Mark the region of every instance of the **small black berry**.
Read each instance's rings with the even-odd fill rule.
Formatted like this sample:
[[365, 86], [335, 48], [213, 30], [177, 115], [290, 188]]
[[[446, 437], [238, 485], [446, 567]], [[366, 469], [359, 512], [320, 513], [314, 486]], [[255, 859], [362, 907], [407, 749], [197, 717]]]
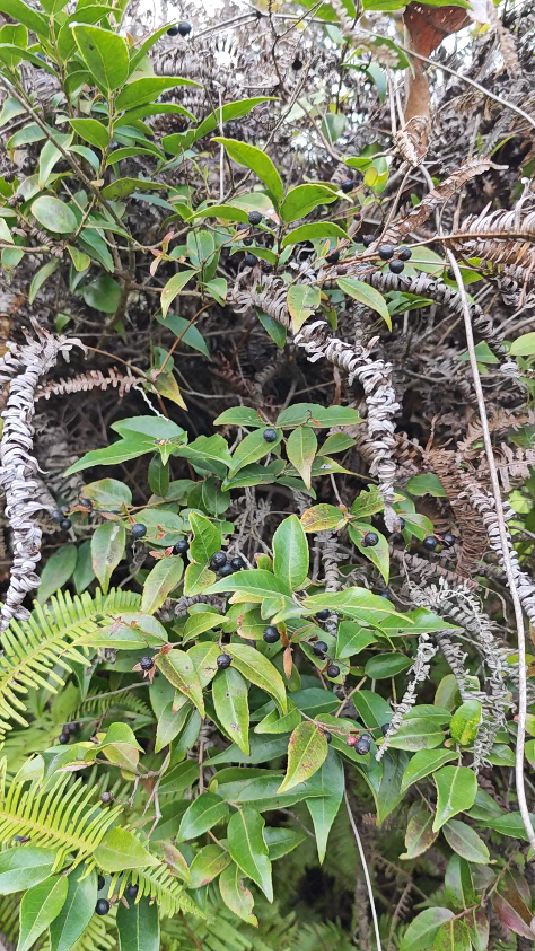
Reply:
[[455, 271], [451, 267], [447, 269], [446, 274], [447, 278], [450, 280], [455, 280]]
[[192, 26], [190, 22], [186, 21], [180, 21], [177, 26], [177, 30], [180, 36], [184, 37], [189, 35], [192, 30]]
[[107, 899], [99, 898], [96, 903], [95, 910], [96, 914], [101, 915], [101, 916], [106, 915], [109, 911], [110, 905]]
[[268, 273], [272, 271], [273, 270], [273, 266], [270, 262], [266, 261], [261, 261], [261, 268], [264, 273]]
[[398, 252], [398, 256], [399, 260], [403, 261], [407, 261], [411, 259], [412, 255], [412, 249], [406, 246], [401, 248]]
[[188, 552], [189, 546], [187, 539], [180, 539], [173, 547], [173, 552], [178, 555], [184, 555]]
[[62, 745], [67, 745], [69, 742], [69, 734], [66, 734], [62, 733], [59, 738], [59, 743]]
[[101, 795], [101, 801], [103, 805], [110, 805], [113, 801], [114, 797], [112, 793], [109, 791], [104, 791]]
[[448, 547], [452, 547], [457, 541], [456, 537], [450, 532], [446, 532], [441, 539], [444, 545]]
[[400, 531], [404, 528], [406, 523], [404, 518], [401, 516], [397, 516], [396, 520], [398, 528]]
[[254, 242], [254, 241], [253, 237], [249, 236], [247, 238], [246, 236], [243, 240], [244, 245], [249, 246], [251, 246]]
[[66, 724], [71, 735], [75, 735], [79, 733], [80, 729], [80, 723], [77, 721], [76, 721]]
[[222, 551], [218, 551], [211, 557], [210, 562], [210, 568], [215, 571], [220, 569], [227, 564], [227, 557], [226, 553]]
[[60, 528], [64, 530], [68, 530], [71, 526], [71, 519], [69, 518], [62, 518], [60, 522]]
[[315, 616], [318, 621], [323, 621], [327, 620], [330, 616], [330, 612], [328, 609], [324, 609], [323, 611], [317, 612]]
[[220, 578], [224, 578], [229, 576], [234, 573], [234, 569], [230, 563], [228, 563], [219, 568], [216, 575]]
[[92, 509], [92, 503], [90, 499], [83, 497], [82, 496], [79, 500], [79, 505], [83, 508], [88, 510], [88, 511]]
[[98, 877], [97, 882], [97, 886], [99, 891], [104, 888], [105, 884], [105, 877], [99, 874]]
[[388, 732], [390, 724], [388, 723], [386, 724], [385, 724], [381, 727], [381, 731], [384, 737], [385, 736], [386, 736]]
[[296, 57], [291, 64], [291, 68], [295, 71], [299, 71], [302, 67], [302, 61], [298, 58], [300, 57]]
[[364, 536], [362, 542], [363, 546], [368, 547], [373, 547], [377, 545], [379, 540], [379, 536], [375, 532], [369, 531]]
[[312, 648], [313, 652], [316, 656], [323, 657], [328, 649], [328, 645], [323, 640], [319, 640], [314, 643]]
[[346, 179], [340, 183], [340, 188], [343, 193], [346, 194], [350, 193], [354, 187], [354, 183], [352, 179]]
[[364, 734], [359, 737], [355, 746], [356, 752], [362, 755], [366, 755], [370, 750], [371, 742], [371, 738], [368, 734]]
[[270, 443], [274, 442], [278, 439], [278, 435], [277, 430], [269, 427], [263, 430], [263, 437], [266, 442]]
[[273, 626], [268, 626], [264, 631], [263, 636], [263, 640], [267, 643], [277, 643], [280, 639], [280, 634], [277, 628]]
[[404, 270], [404, 262], [401, 260], [393, 260], [395, 261], [390, 261], [388, 266], [390, 271], [395, 274], [401, 274]]
[[262, 220], [263, 216], [258, 210], [253, 210], [248, 213], [248, 220], [250, 224], [254, 226], [259, 224]]
[[425, 537], [423, 541], [423, 546], [430, 551], [434, 551], [437, 547], [438, 543], [438, 539], [432, 535], [428, 535], [430, 536]]
[[234, 571], [237, 571], [246, 568], [246, 563], [244, 559], [241, 555], [237, 555], [231, 559], [230, 563]]
[[136, 884], [131, 884], [127, 886], [126, 893], [128, 898], [133, 899], [137, 897], [139, 890], [139, 886]]
[[15, 841], [20, 844], [24, 844], [28, 842], [31, 838], [27, 835], [22, 835], [18, 834], [20, 835], [15, 835]]
[[244, 257], [244, 263], [247, 267], [251, 267], [257, 264], [257, 259], [255, 255], [251, 253], [247, 252]]
[[64, 724], [62, 728], [62, 735], [69, 736], [71, 735], [69, 724]]
[[154, 666], [154, 661], [152, 657], [146, 656], [142, 656], [139, 661], [139, 665], [143, 671], [147, 671], [151, 670]]
[[147, 534], [147, 528], [145, 525], [138, 523], [134, 523], [131, 527], [131, 534], [133, 539], [139, 539], [143, 537]]
[[331, 264], [335, 264], [339, 261], [340, 255], [340, 250], [334, 250], [326, 255], [325, 259], [327, 263]]
[[377, 252], [381, 259], [386, 261], [393, 257], [395, 251], [395, 247], [391, 245], [380, 245]]
[[333, 678], [338, 677], [340, 673], [340, 669], [338, 665], [330, 663], [326, 668], [326, 673], [328, 677]]
[[332, 734], [326, 731], [325, 730], [324, 734], [327, 744], [330, 744], [332, 741]]
[[223, 653], [218, 656], [217, 661], [217, 667], [220, 669], [225, 669], [229, 667], [231, 663], [231, 656], [225, 653]]
[[167, 35], [171, 36], [175, 36], [178, 35], [179, 31], [177, 26], [176, 25], [171, 27], [167, 29]]
[[375, 240], [373, 236], [367, 235], [363, 235], [361, 239], [361, 243], [366, 247], [369, 247], [374, 241]]

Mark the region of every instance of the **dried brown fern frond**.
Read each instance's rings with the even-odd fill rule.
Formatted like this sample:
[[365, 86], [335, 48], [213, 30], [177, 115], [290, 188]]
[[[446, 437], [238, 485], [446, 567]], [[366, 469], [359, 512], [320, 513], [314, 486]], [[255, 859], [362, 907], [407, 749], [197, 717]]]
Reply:
[[125, 375], [111, 366], [107, 371], [91, 370], [68, 379], [61, 378], [60, 380], [50, 382], [39, 388], [37, 392], [37, 400], [43, 399], [48, 400], [53, 396], [69, 395], [82, 392], [88, 392], [95, 389], [105, 391], [110, 387], [116, 388], [121, 398], [141, 383], [141, 378], [129, 374]]

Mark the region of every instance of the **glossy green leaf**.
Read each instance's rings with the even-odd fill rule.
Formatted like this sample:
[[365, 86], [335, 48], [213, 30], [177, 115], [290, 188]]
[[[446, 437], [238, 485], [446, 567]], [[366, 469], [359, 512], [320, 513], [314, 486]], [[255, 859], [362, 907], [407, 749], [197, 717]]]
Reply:
[[108, 274], [100, 274], [92, 281], [84, 285], [81, 291], [83, 297], [87, 305], [97, 310], [107, 314], [114, 314], [118, 308], [121, 298], [121, 285]]
[[51, 945], [55, 951], [69, 951], [75, 944], [85, 930], [94, 913], [97, 896], [97, 876], [94, 870], [87, 874], [87, 869], [82, 865], [71, 871], [68, 877], [68, 890], [66, 898], [60, 913], [51, 924], [50, 931]]
[[31, 888], [50, 877], [55, 857], [54, 851], [28, 846], [23, 847], [19, 845], [0, 852], [0, 895], [8, 895]]
[[72, 32], [80, 53], [90, 72], [100, 87], [104, 90], [114, 90], [122, 86], [128, 77], [129, 69], [129, 58], [128, 47], [125, 40], [120, 36], [110, 31], [97, 26], [77, 24], [72, 27]]
[[362, 281], [352, 278], [341, 278], [337, 280], [337, 284], [344, 293], [378, 313], [385, 321], [389, 330], [392, 330], [392, 323], [385, 298], [379, 291]]
[[306, 799], [306, 805], [313, 822], [319, 863], [323, 864], [325, 857], [328, 837], [334, 821], [342, 803], [344, 788], [344, 775], [342, 761], [335, 751], [331, 749], [328, 753], [319, 775], [322, 787], [324, 791], [324, 796]]
[[410, 761], [407, 766], [403, 775], [402, 786], [403, 791], [413, 784], [435, 772], [448, 763], [456, 759], [457, 755], [453, 750], [437, 749], [421, 749], [412, 756]]
[[29, 951], [34, 947], [37, 940], [50, 925], [59, 914], [66, 900], [68, 891], [68, 882], [66, 877], [61, 875], [54, 875], [35, 885], [26, 892], [20, 904], [19, 917], [20, 927], [17, 947], [17, 951]]
[[374, 533], [377, 537], [377, 543], [372, 546], [365, 545], [364, 540], [367, 533], [371, 530], [370, 526], [364, 523], [350, 523], [348, 527], [348, 533], [353, 543], [362, 555], [370, 561], [378, 570], [386, 584], [388, 584], [389, 576], [389, 548], [387, 539], [383, 534], [374, 530]]
[[98, 867], [107, 873], [129, 869], [136, 869], [149, 868], [158, 865], [158, 861], [141, 843], [135, 834], [130, 829], [115, 827], [106, 832], [96, 849], [94, 855]]
[[295, 515], [290, 515], [282, 521], [274, 533], [272, 541], [273, 553], [273, 566], [274, 574], [284, 582], [292, 591], [298, 589], [307, 578], [309, 565], [309, 553], [307, 539], [299, 518]]
[[530, 332], [519, 336], [512, 344], [509, 351], [512, 356], [518, 357], [530, 357], [535, 355], [535, 332]]
[[232, 859], [245, 875], [253, 880], [263, 892], [269, 901], [273, 901], [273, 892], [271, 874], [271, 864], [267, 847], [263, 836], [264, 826], [264, 820], [257, 811], [250, 807], [245, 807], [239, 809], [230, 819], [227, 832], [228, 840], [228, 848]]
[[156, 665], [170, 683], [188, 698], [198, 709], [201, 715], [204, 716], [204, 703], [201, 683], [191, 658], [186, 652], [177, 649], [173, 649], [165, 654], [159, 654], [156, 658]]
[[27, 27], [38, 36], [47, 38], [50, 34], [50, 29], [48, 19], [40, 13], [35, 10], [22, 0], [0, 0], [0, 12], [6, 14]]
[[151, 614], [159, 609], [172, 591], [176, 588], [182, 576], [184, 567], [183, 560], [178, 556], [171, 555], [158, 561], [148, 574], [143, 586], [142, 605], [142, 611]]
[[150, 903], [147, 898], [143, 898], [138, 902], [132, 902], [128, 909], [120, 902], [117, 907], [116, 924], [119, 937], [119, 951], [160, 951], [160, 931], [158, 907], [156, 903]]
[[405, 852], [400, 855], [400, 859], [405, 860], [411, 860], [425, 853], [433, 844], [436, 840], [438, 833], [432, 831], [433, 816], [429, 809], [424, 803], [416, 802], [411, 805], [408, 814], [405, 832]]
[[221, 897], [228, 908], [239, 918], [247, 923], [257, 927], [258, 923], [256, 917], [253, 913], [254, 903], [254, 898], [250, 890], [243, 884], [241, 871], [233, 861], [221, 874], [219, 878], [219, 886]]
[[319, 288], [311, 285], [299, 284], [291, 284], [288, 290], [287, 301], [288, 310], [291, 317], [291, 328], [293, 333], [297, 333], [301, 327], [309, 317], [313, 315], [320, 305], [321, 301], [321, 293]]
[[112, 573], [124, 557], [126, 535], [124, 527], [120, 524], [112, 522], [107, 522], [97, 526], [91, 540], [91, 554], [93, 570], [104, 591], [107, 591]]
[[135, 80], [127, 84], [116, 98], [115, 106], [118, 111], [125, 111], [141, 104], [154, 102], [162, 93], [170, 89], [182, 86], [198, 86], [199, 84], [186, 78], [169, 76], [146, 76]]
[[311, 469], [317, 450], [317, 439], [313, 429], [308, 427], [303, 426], [293, 430], [288, 437], [286, 449], [289, 460], [299, 473], [305, 484], [309, 489], [311, 484]]
[[55, 233], [64, 234], [70, 234], [75, 230], [77, 223], [76, 217], [68, 205], [59, 199], [48, 195], [42, 195], [33, 202], [31, 210], [33, 215], [40, 224], [46, 229]]
[[286, 774], [279, 788], [281, 792], [288, 791], [311, 777], [322, 765], [327, 755], [327, 742], [324, 731], [320, 729], [313, 723], [309, 721], [303, 721], [291, 734], [288, 746], [288, 765]]
[[278, 206], [283, 196], [283, 184], [278, 171], [269, 156], [261, 149], [241, 141], [224, 138], [215, 138], [214, 141], [222, 144], [230, 157], [239, 164], [252, 170], [264, 184], [275, 205]]
[[376, 655], [368, 660], [365, 669], [366, 675], [372, 679], [388, 679], [411, 667], [411, 659], [401, 654], [392, 652], [387, 654]]
[[242, 675], [245, 679], [259, 687], [273, 697], [283, 713], [287, 713], [287, 699], [286, 690], [281, 675], [271, 662], [255, 648], [239, 643], [232, 643], [226, 646], [226, 650], [232, 658], [232, 664]]
[[337, 200], [339, 196], [334, 189], [324, 185], [311, 183], [299, 185], [289, 191], [281, 204], [280, 211], [281, 217], [284, 222], [288, 223], [307, 216], [312, 211], [320, 204], [329, 203]]
[[475, 699], [464, 701], [451, 717], [450, 726], [450, 732], [453, 739], [461, 746], [469, 746], [475, 741], [482, 718], [482, 707], [481, 702]]
[[249, 718], [248, 695], [247, 684], [243, 676], [235, 668], [231, 667], [219, 672], [213, 681], [212, 690], [212, 698], [216, 714], [222, 727], [245, 755], [249, 755], [249, 742], [248, 738]]
[[209, 830], [214, 826], [227, 820], [229, 815], [229, 808], [226, 802], [210, 792], [205, 792], [194, 800], [183, 815], [178, 832], [178, 841], [186, 841], [196, 838]]
[[448, 496], [439, 478], [434, 473], [430, 472], [416, 475], [410, 478], [405, 487], [406, 491], [415, 496], [422, 496], [427, 494], [435, 498], [446, 497]]
[[400, 946], [400, 951], [420, 951], [424, 948], [432, 948], [434, 939], [441, 925], [446, 921], [454, 917], [454, 913], [445, 907], [436, 906], [422, 911], [412, 920], [404, 934]]
[[109, 144], [109, 137], [107, 128], [104, 124], [94, 119], [79, 119], [69, 119], [70, 124], [73, 129], [79, 136], [90, 144], [102, 150], [106, 149]]
[[264, 457], [277, 448], [281, 441], [281, 433], [277, 433], [277, 438], [272, 442], [268, 442], [264, 439], [262, 430], [256, 430], [244, 437], [238, 445], [232, 457], [232, 464], [229, 473], [231, 479], [238, 471]]
[[64, 544], [49, 556], [44, 565], [36, 600], [41, 604], [47, 601], [50, 596], [56, 591], [64, 586], [71, 577], [76, 566], [77, 558], [77, 549], [75, 545], [71, 544]]
[[196, 854], [190, 867], [190, 886], [193, 888], [200, 888], [206, 886], [218, 876], [228, 865], [230, 861], [229, 854], [218, 845], [214, 844], [210, 844], [205, 846]]
[[180, 337], [180, 346], [184, 344], [201, 353], [208, 357], [210, 356], [207, 344], [197, 327], [193, 325], [185, 318], [171, 314], [167, 314], [165, 318], [161, 315], [156, 315], [156, 318], [161, 325], [169, 329], [178, 337]]
[[168, 280], [160, 295], [160, 301], [163, 317], [166, 318], [169, 307], [176, 298], [195, 274], [195, 270], [187, 269], [188, 270], [179, 271]]
[[203, 565], [210, 560], [211, 556], [221, 549], [221, 532], [206, 516], [196, 513], [191, 513], [190, 518], [190, 523], [193, 533], [193, 538], [190, 546], [191, 556], [194, 561]]
[[475, 800], [477, 789], [477, 780], [474, 772], [467, 767], [450, 765], [442, 768], [433, 776], [437, 789], [437, 805], [435, 818], [433, 824], [433, 830], [437, 831], [454, 816], [471, 808]]
[[347, 238], [347, 233], [338, 225], [333, 222], [326, 222], [322, 221], [303, 225], [287, 233], [284, 237], [281, 243], [281, 248], [307, 241], [311, 241], [324, 238]]
[[490, 853], [488, 848], [482, 839], [474, 829], [466, 823], [459, 820], [452, 819], [442, 827], [442, 832], [450, 847], [459, 855], [467, 861], [482, 864], [487, 864], [490, 860]]

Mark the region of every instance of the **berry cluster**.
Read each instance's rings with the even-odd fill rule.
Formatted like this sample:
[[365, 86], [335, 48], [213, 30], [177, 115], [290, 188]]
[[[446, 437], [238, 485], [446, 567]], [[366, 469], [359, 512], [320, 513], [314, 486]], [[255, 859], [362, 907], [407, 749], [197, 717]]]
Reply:
[[79, 733], [80, 729], [80, 723], [76, 721], [74, 722], [66, 723], [63, 725], [59, 740], [60, 745], [67, 745], [69, 742], [71, 737]]

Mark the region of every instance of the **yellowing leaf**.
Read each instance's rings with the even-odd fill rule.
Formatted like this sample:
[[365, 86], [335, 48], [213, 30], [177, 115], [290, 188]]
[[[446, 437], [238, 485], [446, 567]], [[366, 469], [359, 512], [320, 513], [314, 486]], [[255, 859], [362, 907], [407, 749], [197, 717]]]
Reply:
[[288, 752], [288, 765], [286, 775], [279, 788], [279, 792], [288, 791], [313, 776], [322, 765], [327, 755], [328, 747], [324, 731], [320, 730], [315, 724], [309, 721], [303, 721], [292, 733], [289, 741]]

